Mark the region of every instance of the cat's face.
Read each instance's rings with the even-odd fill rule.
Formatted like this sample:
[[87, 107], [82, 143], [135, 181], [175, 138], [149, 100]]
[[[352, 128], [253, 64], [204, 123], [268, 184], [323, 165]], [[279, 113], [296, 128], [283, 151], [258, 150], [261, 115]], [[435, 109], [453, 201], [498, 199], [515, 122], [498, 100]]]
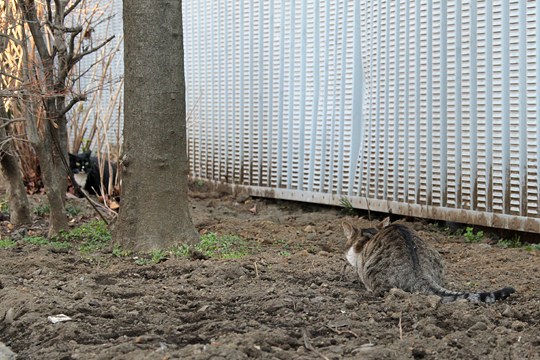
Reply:
[[91, 153], [92, 152], [88, 151], [84, 153], [74, 154], [69, 154], [70, 165], [71, 171], [72, 169], [73, 174], [84, 173], [88, 173], [91, 168]]

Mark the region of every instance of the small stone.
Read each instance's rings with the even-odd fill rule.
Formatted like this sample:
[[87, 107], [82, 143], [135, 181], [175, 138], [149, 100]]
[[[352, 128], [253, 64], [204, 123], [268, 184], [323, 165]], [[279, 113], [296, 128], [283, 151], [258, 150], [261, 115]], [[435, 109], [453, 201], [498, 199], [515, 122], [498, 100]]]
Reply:
[[84, 293], [80, 291], [81, 292], [78, 292], [73, 295], [73, 299], [76, 300], [82, 300], [80, 299], [84, 298]]
[[5, 360], [15, 360], [17, 357], [17, 355], [9, 348], [4, 344], [0, 342], [0, 359]]
[[311, 241], [316, 240], [318, 236], [316, 233], [308, 233], [306, 236], [306, 240]]
[[358, 305], [357, 301], [354, 301], [350, 299], [346, 299], [344, 302], [345, 308], [350, 310], [356, 308]]
[[312, 233], [316, 232], [315, 228], [311, 225], [309, 225], [304, 228], [304, 232], [308, 233]]
[[483, 331], [487, 330], [487, 325], [483, 322], [479, 321], [481, 322], [478, 322], [469, 328], [469, 331]]
[[508, 305], [507, 304], [503, 312], [502, 313], [503, 316], [508, 317], [512, 317], [514, 316], [514, 312], [512, 308]]
[[410, 295], [406, 292], [398, 288], [393, 288], [389, 290], [389, 295], [393, 295], [396, 298], [405, 298], [409, 296]]
[[517, 320], [512, 322], [511, 326], [513, 330], [520, 331], [524, 330], [527, 324], [523, 322]]
[[432, 309], [437, 309], [441, 302], [441, 297], [440, 297], [436, 295], [429, 295], [426, 299], [429, 305]]
[[246, 192], [244, 192], [237, 195], [235, 200], [239, 203], [243, 203], [247, 201], [250, 197], [250, 195]]
[[5, 314], [4, 321], [7, 324], [12, 324], [15, 319], [15, 312], [13, 308], [9, 308], [6, 312]]
[[440, 338], [444, 337], [444, 330], [437, 326], [433, 324], [426, 324], [421, 334], [427, 338], [431, 337]]
[[97, 307], [101, 306], [100, 302], [94, 299], [91, 300], [87, 303], [91, 306]]

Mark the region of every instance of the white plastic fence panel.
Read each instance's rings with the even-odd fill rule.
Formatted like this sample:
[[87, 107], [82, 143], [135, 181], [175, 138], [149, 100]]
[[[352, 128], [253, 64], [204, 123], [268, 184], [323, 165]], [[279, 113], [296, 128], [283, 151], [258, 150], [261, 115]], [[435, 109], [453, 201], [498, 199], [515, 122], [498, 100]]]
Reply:
[[222, 0], [191, 0], [183, 3], [190, 167], [192, 176], [247, 188], [256, 195], [333, 204], [338, 204], [345, 196], [358, 208], [536, 232], [540, 231], [540, 1], [368, 0], [363, 1], [265, 0], [242, 1]]

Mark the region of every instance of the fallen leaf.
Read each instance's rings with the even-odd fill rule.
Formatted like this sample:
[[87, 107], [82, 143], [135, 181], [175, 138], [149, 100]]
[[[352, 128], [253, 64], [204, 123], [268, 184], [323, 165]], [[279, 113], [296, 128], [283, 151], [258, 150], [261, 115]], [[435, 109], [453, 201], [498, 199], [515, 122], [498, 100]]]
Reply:
[[248, 210], [254, 214], [257, 214], [257, 208], [256, 204], [250, 209]]
[[116, 201], [112, 200], [111, 202], [110, 200], [109, 206], [111, 210], [118, 210], [120, 206]]

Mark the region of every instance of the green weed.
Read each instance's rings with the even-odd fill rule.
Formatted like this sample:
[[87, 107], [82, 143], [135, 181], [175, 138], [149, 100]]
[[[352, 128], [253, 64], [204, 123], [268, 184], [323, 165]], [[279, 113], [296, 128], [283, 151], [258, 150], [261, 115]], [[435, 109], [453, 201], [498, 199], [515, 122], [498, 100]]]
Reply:
[[0, 240], [0, 249], [7, 249], [15, 246], [16, 244], [16, 242], [10, 239], [4, 239]]
[[31, 244], [41, 246], [49, 246], [56, 249], [69, 249], [72, 245], [65, 241], [66, 240], [58, 239], [57, 237], [50, 239], [40, 236], [29, 236], [22, 239], [25, 241]]
[[357, 212], [356, 211], [349, 199], [345, 197], [342, 197], [340, 200], [340, 204], [342, 207], [342, 208], [341, 212], [346, 215], [353, 215]]
[[211, 258], [230, 259], [240, 258], [248, 255], [251, 251], [249, 244], [245, 240], [238, 236], [228, 235], [219, 236], [214, 233], [208, 233], [200, 237], [200, 242], [191, 247], [188, 245], [181, 245], [172, 249], [171, 252], [174, 256], [183, 257], [188, 257], [192, 254], [192, 249], [201, 253], [206, 256]]
[[113, 247], [112, 254], [114, 257], [127, 257], [131, 255], [131, 251], [122, 249], [122, 248], [117, 245], [116, 245]]
[[247, 242], [238, 236], [227, 235], [219, 236], [214, 233], [209, 233], [201, 236], [199, 243], [194, 247], [208, 257], [219, 258], [239, 258], [245, 256], [249, 253], [249, 248]]
[[497, 242], [497, 246], [504, 248], [518, 248], [523, 246], [522, 242], [521, 241], [520, 236], [516, 235], [515, 235], [510, 239], [502, 239]]
[[9, 214], [9, 202], [5, 198], [1, 198], [3, 199], [0, 199], [0, 212], [6, 214], [6, 215]]
[[480, 242], [483, 238], [484, 234], [483, 231], [478, 231], [475, 235], [473, 227], [467, 227], [465, 231], [464, 235], [466, 242], [471, 243], [476, 243]]
[[57, 241], [53, 240], [49, 242], [49, 246], [56, 249], [66, 249], [66, 250], [71, 248], [71, 244], [67, 242], [61, 241]]
[[50, 208], [49, 204], [39, 204], [41, 205], [37, 205], [33, 210], [33, 213], [38, 216], [41, 217], [42, 217], [49, 214], [50, 212]]
[[529, 244], [524, 246], [524, 249], [528, 251], [540, 251], [540, 244]]
[[23, 240], [28, 242], [34, 245], [45, 245], [49, 244], [49, 240], [47, 238], [40, 236], [27, 236], [29, 237], [25, 237]]
[[148, 255], [150, 256], [148, 257], [141, 257], [136, 259], [135, 262], [138, 265], [142, 266], [152, 264], [157, 264], [167, 259], [167, 255], [166, 257], [167, 252], [163, 250], [158, 249], [151, 251]]
[[58, 240], [65, 242], [81, 241], [81, 244], [78, 249], [85, 254], [96, 252], [104, 250], [110, 243], [111, 239], [111, 235], [106, 224], [102, 221], [94, 221], [82, 225], [67, 232], [61, 232], [57, 237]]
[[73, 205], [69, 204], [68, 203], [65, 207], [66, 212], [68, 216], [73, 217], [74, 217], [80, 214], [81, 213], [81, 209]]
[[183, 245], [173, 247], [171, 250], [171, 254], [177, 257], [189, 257], [191, 253], [190, 248], [190, 246], [186, 244], [181, 244]]

